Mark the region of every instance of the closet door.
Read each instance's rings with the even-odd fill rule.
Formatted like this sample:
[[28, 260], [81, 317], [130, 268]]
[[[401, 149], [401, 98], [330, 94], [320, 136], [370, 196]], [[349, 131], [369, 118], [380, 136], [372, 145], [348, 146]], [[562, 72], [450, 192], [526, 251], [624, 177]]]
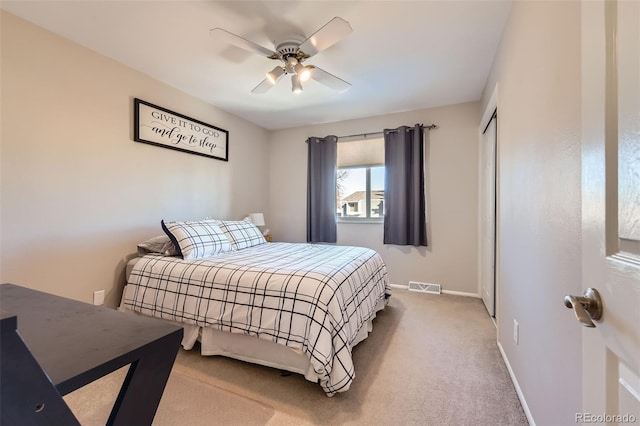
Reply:
[[480, 141], [479, 211], [479, 223], [480, 227], [479, 244], [479, 276], [482, 299], [491, 317], [496, 317], [496, 287], [495, 270], [496, 224], [496, 157], [497, 135], [497, 115], [495, 110], [488, 123], [484, 123], [485, 129]]

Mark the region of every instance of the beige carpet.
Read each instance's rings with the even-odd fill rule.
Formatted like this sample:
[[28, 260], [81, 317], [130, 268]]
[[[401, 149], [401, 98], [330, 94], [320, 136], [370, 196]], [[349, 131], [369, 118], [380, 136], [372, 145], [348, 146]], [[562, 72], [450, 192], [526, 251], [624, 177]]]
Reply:
[[[215, 387], [177, 372], [173, 371], [169, 379], [155, 417], [154, 425], [164, 426], [187, 425], [191, 426], [224, 425], [265, 425], [274, 413], [274, 409], [263, 404]], [[126, 367], [65, 396], [65, 400], [82, 426], [101, 426], [105, 425], [118, 392], [124, 379], [128, 367]]]
[[[154, 423], [160, 425], [301, 425], [305, 424], [348, 425], [522, 425], [528, 424], [496, 345], [496, 331], [479, 299], [455, 296], [423, 294], [394, 289], [390, 304], [374, 321], [374, 329], [369, 338], [354, 348], [353, 355], [356, 371], [356, 378], [349, 391], [327, 398], [319, 385], [307, 381], [300, 375], [280, 376], [280, 371], [221, 357], [201, 357], [197, 351], [180, 351]], [[104, 424], [121, 379], [94, 383], [65, 397], [83, 425]], [[113, 388], [111, 395], [106, 390], [109, 385]]]

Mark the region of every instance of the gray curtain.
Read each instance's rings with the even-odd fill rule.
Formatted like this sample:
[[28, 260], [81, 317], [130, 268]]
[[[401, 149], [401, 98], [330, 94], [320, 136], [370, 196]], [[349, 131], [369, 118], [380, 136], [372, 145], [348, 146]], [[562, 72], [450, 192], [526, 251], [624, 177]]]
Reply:
[[324, 138], [312, 137], [307, 140], [308, 146], [308, 175], [307, 198], [307, 242], [318, 243], [335, 243], [337, 234], [336, 225], [336, 187], [337, 137], [332, 135]]
[[426, 221], [425, 213], [426, 207], [424, 173], [424, 127], [417, 124], [413, 127], [402, 126], [397, 129], [384, 129], [385, 151], [385, 205], [384, 228], [384, 244], [422, 246], [427, 246]]

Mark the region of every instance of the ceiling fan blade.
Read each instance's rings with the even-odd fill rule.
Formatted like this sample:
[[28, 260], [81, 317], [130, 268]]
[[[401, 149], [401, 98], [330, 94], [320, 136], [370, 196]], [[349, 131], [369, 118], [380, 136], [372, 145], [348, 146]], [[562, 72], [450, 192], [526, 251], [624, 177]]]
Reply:
[[215, 38], [223, 40], [235, 46], [250, 52], [255, 53], [269, 57], [275, 55], [276, 57], [280, 56], [275, 52], [246, 39], [221, 28], [215, 28], [210, 30], [210, 35]]
[[311, 73], [311, 78], [326, 86], [339, 92], [344, 92], [350, 88], [351, 84], [320, 68], [313, 66]]
[[272, 88], [275, 84], [271, 82], [268, 78], [266, 78], [250, 91], [255, 94], [263, 94], [265, 93]]
[[350, 34], [353, 30], [348, 22], [339, 17], [335, 17], [304, 41], [298, 48], [307, 55], [312, 56], [326, 49]]

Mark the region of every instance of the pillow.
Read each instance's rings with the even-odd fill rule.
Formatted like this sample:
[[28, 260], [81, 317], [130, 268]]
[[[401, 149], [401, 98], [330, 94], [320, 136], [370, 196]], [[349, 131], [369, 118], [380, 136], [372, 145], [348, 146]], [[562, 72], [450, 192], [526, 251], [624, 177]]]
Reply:
[[209, 220], [182, 222], [165, 222], [164, 219], [161, 223], [162, 228], [178, 250], [180, 255], [186, 260], [193, 260], [211, 256], [223, 252], [231, 251], [231, 246], [229, 241], [224, 233], [217, 224], [215, 220]]
[[142, 256], [146, 254], [153, 253], [161, 254], [167, 256], [174, 256], [180, 254], [176, 248], [176, 247], [167, 235], [163, 235], [154, 237], [141, 243], [137, 245], [138, 253], [139, 256]]
[[231, 250], [238, 250], [266, 243], [266, 241], [260, 230], [252, 223], [248, 221], [218, 221], [219, 226], [226, 235], [231, 244]]

